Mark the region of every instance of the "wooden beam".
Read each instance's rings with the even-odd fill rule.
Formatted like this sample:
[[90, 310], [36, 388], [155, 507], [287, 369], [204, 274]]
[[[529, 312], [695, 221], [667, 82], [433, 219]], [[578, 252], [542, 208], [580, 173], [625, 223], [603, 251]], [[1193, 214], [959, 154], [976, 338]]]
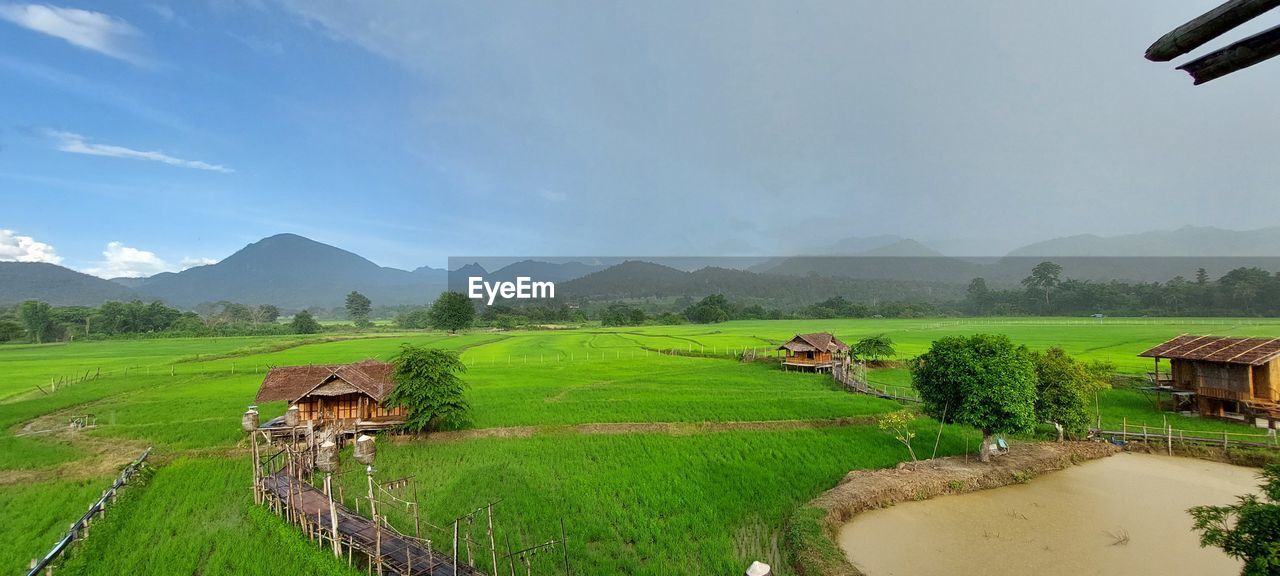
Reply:
[[1280, 5], [1280, 0], [1230, 0], [1188, 22], [1161, 37], [1147, 49], [1145, 56], [1149, 61], [1168, 61], [1187, 53], [1248, 21]]
[[1187, 71], [1193, 78], [1195, 85], [1202, 84], [1269, 59], [1280, 54], [1280, 25], [1272, 28], [1186, 63], [1177, 69]]

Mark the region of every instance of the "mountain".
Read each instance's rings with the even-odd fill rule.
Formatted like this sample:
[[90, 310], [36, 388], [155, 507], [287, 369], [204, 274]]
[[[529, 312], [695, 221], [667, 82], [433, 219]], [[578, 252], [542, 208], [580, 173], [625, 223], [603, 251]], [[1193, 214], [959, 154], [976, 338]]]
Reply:
[[413, 270], [411, 273], [427, 282], [442, 284], [447, 283], [448, 274], [448, 270], [435, 268], [428, 266], [423, 266]]
[[913, 239], [900, 239], [891, 243], [872, 248], [853, 255], [860, 257], [915, 257], [938, 258], [946, 258], [945, 255]]
[[511, 281], [520, 276], [529, 277], [538, 281], [544, 281], [563, 282], [584, 276], [608, 268], [604, 265], [591, 265], [576, 261], [556, 263], [532, 260], [523, 260], [503, 267], [487, 275], [491, 280]]
[[107, 300], [127, 301], [138, 297], [132, 290], [117, 283], [48, 263], [0, 262], [0, 304], [10, 304], [32, 299], [41, 300], [57, 306], [81, 305], [96, 306]]
[[675, 296], [687, 294], [691, 289], [687, 284], [691, 272], [687, 272], [663, 265], [642, 261], [629, 260], [608, 268], [558, 285], [558, 294], [610, 299], [649, 296]]
[[1175, 230], [1160, 230], [1106, 237], [1094, 235], [1075, 235], [1031, 244], [1012, 251], [995, 266], [1007, 271], [1028, 269], [1039, 261], [1050, 259], [1062, 265], [1064, 277], [1095, 280], [1165, 281], [1177, 276], [1192, 277], [1198, 268], [1203, 268], [1214, 278], [1238, 267], [1257, 267], [1274, 272], [1280, 269], [1280, 226], [1240, 231], [1209, 227], [1185, 226]]
[[707, 267], [690, 272], [647, 261], [627, 261], [621, 264], [557, 285], [557, 297], [573, 300], [599, 300], [690, 297], [695, 299], [714, 294], [721, 294], [746, 303], [759, 303], [772, 307], [791, 308], [824, 300], [838, 294], [851, 301], [864, 303], [893, 300], [933, 301], [958, 298], [963, 295], [964, 285], [877, 279], [859, 279], [810, 275], [800, 276], [757, 273], [743, 270], [715, 267]]
[[139, 287], [146, 283], [151, 278], [147, 277], [117, 277], [113, 278], [110, 278], [109, 281], [131, 289]]
[[1185, 226], [1175, 230], [1161, 230], [1107, 237], [1088, 234], [1063, 237], [1035, 243], [1011, 251], [1007, 256], [1018, 257], [1071, 256], [1088, 257], [1280, 257], [1280, 226], [1241, 231], [1207, 227]]
[[251, 244], [215, 264], [195, 267], [176, 273], [158, 273], [136, 289], [147, 297], [160, 299], [172, 305], [188, 307], [204, 302], [229, 301], [251, 304], [273, 304], [288, 308], [315, 306], [340, 307], [349, 291], [357, 290], [370, 298], [375, 305], [427, 304], [444, 288], [445, 282], [431, 271], [413, 272], [380, 266], [353, 253], [294, 234], [278, 234]]
[[820, 254], [841, 255], [847, 255], [860, 254], [879, 249], [904, 241], [909, 240], [900, 236], [894, 235], [876, 235], [878, 236], [844, 238], [819, 251]]

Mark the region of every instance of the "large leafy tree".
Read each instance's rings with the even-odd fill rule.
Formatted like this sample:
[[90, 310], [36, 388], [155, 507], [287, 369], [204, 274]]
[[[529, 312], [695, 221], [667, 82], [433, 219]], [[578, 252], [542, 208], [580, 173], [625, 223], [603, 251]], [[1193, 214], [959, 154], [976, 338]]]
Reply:
[[684, 314], [689, 321], [696, 323], [716, 323], [726, 321], [731, 319], [732, 306], [723, 294], [715, 294], [706, 297], [697, 303], [685, 309]]
[[1280, 464], [1269, 464], [1262, 472], [1262, 496], [1251, 494], [1241, 496], [1236, 504], [1223, 506], [1200, 506], [1191, 508], [1189, 512], [1194, 520], [1194, 529], [1200, 532], [1200, 546], [1217, 546], [1230, 556], [1245, 561], [1241, 576], [1280, 576]]
[[464, 396], [465, 383], [458, 375], [467, 369], [455, 352], [414, 346], [405, 344], [393, 361], [396, 387], [384, 402], [389, 407], [402, 406], [406, 408], [407, 414], [405, 429], [420, 432], [460, 427], [468, 421], [469, 405]]
[[642, 310], [624, 303], [614, 303], [609, 305], [601, 315], [601, 323], [605, 326], [636, 326], [644, 323], [646, 316]]
[[311, 334], [320, 332], [322, 327], [315, 319], [310, 312], [306, 310], [302, 310], [295, 314], [290, 323], [291, 330], [297, 334]]
[[896, 350], [894, 349], [892, 339], [883, 333], [878, 335], [864, 338], [856, 342], [851, 348], [852, 355], [860, 359], [876, 360], [889, 357], [896, 355]]
[[48, 303], [29, 299], [18, 306], [18, 316], [30, 339], [36, 343], [42, 343], [48, 339], [55, 326], [52, 308]]
[[473, 324], [475, 317], [475, 309], [471, 301], [463, 293], [450, 291], [440, 295], [432, 305], [430, 311], [430, 324], [437, 329], [446, 330], [452, 333], [469, 327]]
[[281, 312], [277, 306], [269, 304], [265, 304], [263, 305], [259, 305], [255, 310], [256, 321], [261, 323], [272, 324], [278, 320]]
[[1045, 261], [1036, 265], [1032, 270], [1030, 275], [1021, 281], [1022, 285], [1029, 289], [1039, 290], [1043, 292], [1045, 305], [1048, 306], [1050, 302], [1050, 294], [1060, 283], [1060, 277], [1062, 270], [1062, 266], [1051, 261]]
[[357, 291], [353, 291], [346, 296], [345, 305], [348, 319], [352, 320], [357, 327], [368, 327], [371, 323], [369, 318], [372, 308], [370, 299]]
[[970, 313], [977, 314], [984, 314], [989, 310], [991, 303], [991, 291], [983, 277], [975, 277], [969, 284], [966, 291], [966, 296], [965, 303]]
[[1102, 369], [1079, 362], [1060, 348], [1054, 347], [1042, 352], [1033, 353], [1036, 376], [1036, 390], [1035, 413], [1040, 421], [1053, 423], [1057, 430], [1058, 440], [1062, 442], [1065, 430], [1075, 433], [1083, 431], [1089, 422], [1089, 407], [1095, 392], [1106, 385], [1101, 373]]
[[980, 334], [966, 337], [962, 336], [945, 337], [935, 341], [927, 352], [919, 357], [911, 367], [912, 382], [921, 395], [926, 414], [942, 421], [967, 425], [980, 429], [984, 435], [979, 458], [984, 462], [989, 461], [993, 433], [1010, 433], [1032, 429], [1035, 421], [1036, 371], [1030, 352], [1023, 346], [1015, 346], [1006, 336]]

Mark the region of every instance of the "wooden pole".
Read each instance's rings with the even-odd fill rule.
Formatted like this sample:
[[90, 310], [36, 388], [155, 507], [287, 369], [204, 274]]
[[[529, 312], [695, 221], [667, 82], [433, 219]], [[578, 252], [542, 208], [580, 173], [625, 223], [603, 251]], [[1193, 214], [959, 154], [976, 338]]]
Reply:
[[1195, 85], [1199, 85], [1267, 60], [1280, 54], [1280, 26], [1276, 26], [1198, 58], [1178, 67], [1192, 76]]
[[338, 533], [338, 523], [336, 509], [333, 498], [332, 489], [332, 474], [326, 471], [325, 480], [325, 489], [328, 500], [331, 524], [331, 538], [333, 550], [336, 558], [341, 558], [341, 551], [339, 542], [336, 537]]
[[1162, 62], [1171, 60], [1195, 49], [1248, 21], [1280, 5], [1280, 0], [1230, 0], [1169, 32], [1160, 38], [1146, 50], [1145, 57], [1149, 60]]
[[565, 576], [571, 576], [568, 553], [567, 552], [567, 539], [563, 517], [560, 518], [561, 536], [561, 546], [565, 571]]
[[458, 556], [458, 520], [455, 520], [453, 528], [452, 547], [453, 551], [452, 555], [453, 559], [452, 566], [453, 564], [453, 576], [457, 576]]
[[487, 506], [488, 526], [487, 530], [491, 551], [492, 574], [496, 575], [498, 568], [496, 554], [496, 545], [493, 524], [493, 505], [491, 501]]

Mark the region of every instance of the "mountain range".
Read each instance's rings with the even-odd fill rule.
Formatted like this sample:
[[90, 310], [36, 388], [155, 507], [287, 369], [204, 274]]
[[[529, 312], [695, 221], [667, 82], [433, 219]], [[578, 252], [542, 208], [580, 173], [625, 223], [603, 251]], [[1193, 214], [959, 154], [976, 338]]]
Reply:
[[[109, 300], [158, 299], [182, 308], [223, 300], [252, 304], [274, 304], [288, 309], [341, 306], [348, 292], [358, 289], [379, 305], [425, 304], [446, 288], [464, 289], [449, 283], [473, 275], [504, 281], [523, 276], [565, 284], [565, 292], [600, 297], [611, 295], [646, 296], [703, 294], [710, 290], [728, 291], [736, 283], [747, 282], [770, 294], [783, 288], [799, 294], [807, 289], [788, 279], [761, 281], [756, 276], [808, 278], [810, 285], [831, 289], [851, 279], [877, 281], [875, 292], [885, 285], [910, 292], [917, 287], [925, 294], [937, 294], [943, 285], [961, 285], [980, 275], [994, 285], [1015, 285], [1039, 261], [1050, 258], [1064, 266], [1064, 277], [1095, 280], [1164, 281], [1176, 276], [1190, 277], [1202, 266], [1214, 277], [1239, 266], [1257, 266], [1272, 271], [1280, 269], [1280, 227], [1235, 231], [1209, 227], [1184, 228], [1108, 237], [1082, 235], [1059, 238], [1021, 247], [1000, 258], [949, 257], [915, 240], [892, 235], [847, 238], [803, 256], [764, 258], [658, 258], [645, 262], [604, 259], [577, 261], [506, 260], [492, 272], [475, 262], [453, 271], [425, 266], [411, 271], [380, 266], [354, 253], [293, 234], [281, 234], [262, 239], [213, 264], [142, 278], [102, 279], [48, 263], [0, 262], [0, 305], [36, 298], [58, 305], [97, 305]], [[818, 282], [814, 278], [836, 279]]]

